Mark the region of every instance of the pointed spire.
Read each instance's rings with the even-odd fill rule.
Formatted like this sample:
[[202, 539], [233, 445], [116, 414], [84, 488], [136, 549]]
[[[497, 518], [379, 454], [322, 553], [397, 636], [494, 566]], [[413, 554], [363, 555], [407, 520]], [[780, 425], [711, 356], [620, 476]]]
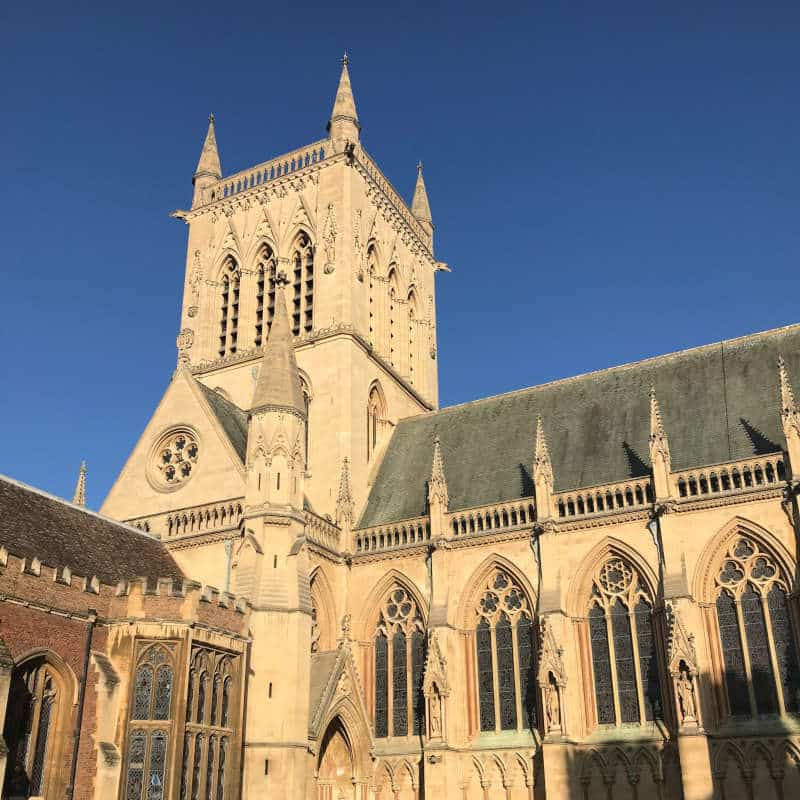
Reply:
[[778, 363], [779, 369], [780, 397], [780, 407], [781, 419], [789, 462], [789, 472], [793, 486], [800, 480], [800, 412], [797, 407], [792, 387], [784, 360], [781, 356]]
[[534, 491], [537, 522], [543, 525], [542, 530], [548, 531], [554, 524], [555, 513], [554, 494], [554, 474], [541, 416], [537, 416], [537, 422], [533, 472]]
[[417, 166], [417, 179], [411, 207], [412, 212], [418, 220], [432, 224], [432, 217], [424, 179], [422, 162], [420, 161]]
[[666, 431], [664, 427], [659, 404], [656, 395], [654, 387], [651, 386], [649, 397], [650, 397], [650, 440], [651, 462], [656, 454], [663, 459], [668, 472], [671, 468], [671, 458], [668, 440]]
[[215, 180], [220, 180], [222, 176], [221, 166], [216, 139], [213, 112], [209, 117], [209, 123], [207, 132], [193, 181], [193, 184], [199, 177], [209, 177]]
[[346, 52], [342, 59], [342, 69], [333, 107], [328, 125], [328, 130], [330, 137], [336, 144], [337, 151], [343, 150], [346, 142], [356, 143], [359, 139], [360, 124], [358, 118], [348, 69], [349, 59]]
[[784, 359], [781, 355], [778, 360], [779, 370], [781, 409], [782, 418], [786, 418], [797, 413], [796, 405], [793, 390], [790, 383]]
[[284, 272], [279, 272], [275, 279], [276, 296], [274, 316], [264, 350], [251, 408], [251, 414], [261, 409], [268, 408], [288, 409], [296, 413], [304, 419], [306, 415], [300, 377], [294, 352], [293, 339], [288, 317], [284, 288], [288, 281]]
[[445, 477], [442, 453], [439, 436], [434, 437], [434, 446], [431, 475], [428, 490], [429, 505], [435, 500], [441, 503], [444, 509], [448, 508], [449, 501], [449, 496]]
[[543, 424], [541, 416], [537, 416], [537, 422], [534, 465], [534, 474], [547, 482], [552, 493], [554, 481], [552, 465], [544, 431]]
[[86, 462], [82, 461], [80, 466], [79, 475], [77, 480], [72, 502], [76, 505], [83, 507], [86, 507]]
[[342, 462], [336, 506], [335, 516], [336, 524], [342, 528], [350, 529], [352, 527], [354, 514], [354, 502], [352, 493], [349, 460], [346, 456]]

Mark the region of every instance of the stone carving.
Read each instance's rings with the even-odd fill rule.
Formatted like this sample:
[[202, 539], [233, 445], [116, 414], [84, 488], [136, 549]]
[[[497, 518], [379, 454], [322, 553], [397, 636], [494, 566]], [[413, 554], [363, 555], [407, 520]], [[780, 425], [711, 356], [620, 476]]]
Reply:
[[442, 737], [442, 699], [438, 689], [434, 686], [432, 694], [429, 701], [430, 709], [430, 738], [434, 739]]
[[190, 359], [189, 353], [194, 341], [194, 331], [190, 328], [183, 328], [177, 336], [176, 343], [179, 353], [179, 360], [183, 362], [188, 362]]
[[328, 213], [324, 224], [322, 238], [326, 261], [324, 268], [325, 275], [333, 272], [335, 268], [337, 225], [334, 202], [328, 203]]
[[559, 730], [561, 729], [561, 721], [559, 691], [552, 673], [550, 673], [548, 683], [545, 689], [545, 706], [547, 721], [547, 728], [548, 732]]
[[695, 693], [693, 679], [689, 675], [688, 670], [684, 668], [680, 670], [680, 675], [676, 681], [676, 685], [682, 719], [683, 723], [696, 721], [696, 712]]
[[355, 209], [353, 212], [352, 228], [353, 232], [353, 242], [354, 262], [356, 269], [356, 276], [359, 282], [363, 282], [365, 275], [363, 264], [363, 246], [361, 236], [362, 209]]
[[540, 621], [539, 634], [539, 663], [537, 679], [542, 695], [542, 703], [544, 708], [547, 726], [546, 733], [561, 733], [563, 729], [563, 724], [561, 712], [563, 691], [566, 685], [566, 673], [563, 662], [563, 648], [557, 642], [552, 624], [545, 617]]
[[428, 739], [443, 739], [445, 735], [445, 699], [449, 694], [449, 687], [447, 679], [447, 660], [442, 650], [436, 629], [431, 629], [428, 638], [428, 645], [423, 682], [423, 692], [426, 702], [427, 711]]
[[196, 250], [194, 253], [192, 270], [189, 281], [189, 286], [191, 302], [187, 312], [189, 317], [193, 317], [197, 314], [199, 303], [200, 287], [203, 280], [203, 272], [200, 259], [200, 251]]
[[698, 725], [699, 721], [696, 697], [696, 682], [698, 674], [696, 654], [694, 643], [694, 635], [688, 632], [677, 609], [670, 603], [665, 611], [668, 628], [668, 645], [667, 649], [668, 665], [674, 688], [678, 714], [681, 724]]

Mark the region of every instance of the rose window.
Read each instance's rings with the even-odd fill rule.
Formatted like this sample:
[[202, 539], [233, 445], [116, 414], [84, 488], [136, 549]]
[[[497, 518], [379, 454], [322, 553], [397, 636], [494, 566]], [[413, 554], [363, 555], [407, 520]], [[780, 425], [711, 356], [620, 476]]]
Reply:
[[151, 473], [162, 487], [177, 488], [188, 480], [192, 475], [197, 465], [199, 454], [199, 447], [196, 437], [188, 430], [171, 431], [159, 443], [155, 449], [151, 463]]

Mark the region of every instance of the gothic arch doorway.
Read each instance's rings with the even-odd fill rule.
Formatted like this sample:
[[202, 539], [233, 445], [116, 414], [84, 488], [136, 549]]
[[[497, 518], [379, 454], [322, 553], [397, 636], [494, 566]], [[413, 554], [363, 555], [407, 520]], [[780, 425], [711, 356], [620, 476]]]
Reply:
[[317, 800], [357, 800], [356, 790], [355, 759], [351, 740], [341, 720], [337, 715], [330, 723], [322, 740], [317, 775]]

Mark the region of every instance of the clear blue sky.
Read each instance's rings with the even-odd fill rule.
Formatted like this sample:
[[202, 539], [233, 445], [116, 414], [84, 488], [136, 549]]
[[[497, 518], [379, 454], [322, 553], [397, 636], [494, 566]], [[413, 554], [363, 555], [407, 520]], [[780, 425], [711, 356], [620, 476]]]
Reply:
[[423, 160], [435, 224], [437, 255], [454, 269], [438, 278], [440, 385], [443, 405], [799, 321], [800, 203], [800, 5], [796, 2], [469, 2], [453, 3], [92, 3], [4, 3], [0, 9], [0, 129], [2, 265], [0, 312], [4, 350], [0, 387], [0, 472], [70, 497], [80, 459], [89, 461], [89, 505], [98, 507], [170, 379], [174, 364], [187, 230], [167, 212], [190, 204], [191, 180], [210, 111], [215, 112], [224, 172], [230, 173], [316, 139], [323, 133], [333, 99], [342, 50], [347, 50], [365, 144], [398, 189], [410, 197], [418, 158]]

